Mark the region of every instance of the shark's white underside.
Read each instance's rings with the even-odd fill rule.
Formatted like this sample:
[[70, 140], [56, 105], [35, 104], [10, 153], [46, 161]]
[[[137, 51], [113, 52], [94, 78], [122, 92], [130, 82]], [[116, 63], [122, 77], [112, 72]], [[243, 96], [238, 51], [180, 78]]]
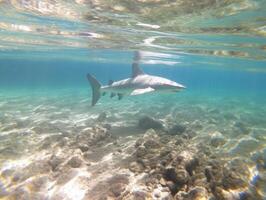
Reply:
[[162, 77], [149, 75], [145, 74], [141, 74], [133, 78], [129, 78], [114, 82], [110, 85], [104, 86], [101, 87], [101, 91], [106, 92], [120, 93], [126, 95], [137, 95], [146, 93], [151, 92], [158, 92], [177, 91], [185, 88], [183, 85]]

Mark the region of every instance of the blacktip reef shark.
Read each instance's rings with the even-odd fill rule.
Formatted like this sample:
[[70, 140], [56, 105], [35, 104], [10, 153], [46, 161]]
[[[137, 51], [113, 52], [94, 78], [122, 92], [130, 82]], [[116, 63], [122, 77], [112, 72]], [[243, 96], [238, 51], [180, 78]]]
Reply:
[[153, 92], [177, 92], [181, 90], [186, 88], [186, 87], [176, 82], [162, 77], [145, 74], [139, 66], [139, 62], [141, 58], [141, 52], [137, 51], [135, 54], [134, 60], [132, 66], [132, 76], [129, 78], [114, 82], [115, 81], [110, 80], [108, 85], [102, 86], [96, 78], [90, 74], [87, 74], [88, 82], [89, 80], [92, 90], [92, 101], [91, 105], [94, 106], [103, 94], [103, 96], [110, 91], [111, 95], [110, 96], [111, 98], [117, 95], [119, 100], [125, 95], [138, 95]]

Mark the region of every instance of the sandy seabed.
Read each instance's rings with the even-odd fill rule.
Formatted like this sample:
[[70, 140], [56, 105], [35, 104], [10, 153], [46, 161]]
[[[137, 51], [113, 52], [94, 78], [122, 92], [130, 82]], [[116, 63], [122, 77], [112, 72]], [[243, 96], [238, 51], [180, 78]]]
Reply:
[[9, 94], [0, 96], [0, 199], [71, 199], [75, 200], [88, 199], [134, 199], [138, 200], [147, 199], [158, 199], [165, 200], [169, 199], [184, 200], [202, 199], [224, 200], [265, 199], [266, 189], [266, 142], [266, 105], [243, 98], [210, 97], [204, 96], [196, 98], [191, 95], [167, 98], [167, 102], [161, 96], [130, 98], [120, 101], [114, 100], [110, 101], [102, 100], [96, 107], [91, 108], [86, 94], [74, 94], [65, 92], [59, 95], [38, 95], [34, 96]]

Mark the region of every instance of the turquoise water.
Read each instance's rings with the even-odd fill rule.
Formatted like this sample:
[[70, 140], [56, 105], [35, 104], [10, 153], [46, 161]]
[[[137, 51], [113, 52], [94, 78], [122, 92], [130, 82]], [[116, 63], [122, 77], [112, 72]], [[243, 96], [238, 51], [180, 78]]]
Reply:
[[[194, 199], [257, 200], [266, 198], [266, 69], [266, 41], [265, 37], [266, 15], [265, 0], [203, 1], [155, 1], [151, 0], [127, 1], [81, 1], [57, 1], [0, 1], [0, 199], [87, 199]], [[120, 100], [116, 97], [110, 98], [109, 94], [102, 96], [95, 106], [91, 106], [92, 93], [86, 74], [92, 73], [102, 85], [107, 85], [109, 80], [117, 81], [131, 76], [131, 67], [136, 50], [142, 54], [139, 65], [145, 73], [170, 79], [186, 86], [180, 93], [160, 93], [154, 92], [133, 96], [125, 96]]]

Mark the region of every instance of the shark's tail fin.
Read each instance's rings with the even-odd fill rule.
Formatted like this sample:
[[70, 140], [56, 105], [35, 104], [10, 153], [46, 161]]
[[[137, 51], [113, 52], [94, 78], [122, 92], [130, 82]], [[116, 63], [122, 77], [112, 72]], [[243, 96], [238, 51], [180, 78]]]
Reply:
[[100, 85], [99, 81], [97, 81], [95, 77], [90, 74], [87, 74], [88, 82], [89, 80], [92, 90], [92, 106], [94, 106], [100, 98], [101, 96], [100, 87], [101, 89], [101, 83]]

